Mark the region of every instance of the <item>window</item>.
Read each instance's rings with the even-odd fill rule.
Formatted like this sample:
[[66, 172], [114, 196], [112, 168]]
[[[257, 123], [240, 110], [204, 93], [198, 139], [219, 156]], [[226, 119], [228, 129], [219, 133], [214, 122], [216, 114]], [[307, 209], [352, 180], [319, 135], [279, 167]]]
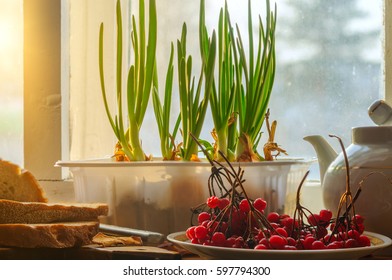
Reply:
[[[314, 153], [310, 145], [301, 139], [305, 136], [312, 134], [321, 134], [326, 136], [330, 133], [340, 135], [346, 144], [350, 143], [350, 128], [354, 126], [373, 125], [367, 115], [367, 108], [375, 100], [383, 97], [380, 88], [382, 77], [381, 65], [382, 57], [381, 37], [382, 21], [382, 0], [374, 1], [370, 7], [368, 2], [363, 0], [339, 1], [316, 1], [303, 0], [299, 1], [280, 1], [276, 4], [278, 8], [277, 47], [277, 68], [275, 82], [270, 104], [272, 118], [278, 121], [276, 140], [293, 157], [312, 157]], [[71, 140], [71, 159], [82, 159], [98, 157], [112, 154], [115, 140], [105, 114], [99, 86], [97, 51], [98, 30], [100, 21], [105, 22], [105, 58], [113, 62], [115, 53], [114, 47], [115, 41], [111, 32], [115, 30], [114, 19], [114, 2], [109, 4], [105, 3], [107, 13], [102, 13], [102, 6], [71, 1], [71, 16], [83, 6], [87, 12], [78, 12], [81, 22], [71, 17], [71, 129], [73, 133]], [[186, 22], [188, 26], [188, 47], [195, 60], [199, 58], [198, 41], [198, 17], [193, 15], [199, 10], [199, 1], [188, 1], [186, 6], [178, 1], [167, 1], [157, 1], [158, 13], [158, 42], [157, 59], [160, 81], [162, 85], [170, 50], [170, 42], [175, 42], [180, 37], [182, 22]], [[142, 139], [145, 152], [160, 156], [160, 151], [155, 138], [150, 136], [157, 133], [153, 111], [151, 105], [142, 127]], [[238, 0], [229, 0], [228, 3], [233, 22], [238, 22], [245, 42], [247, 10], [247, 5], [237, 5]], [[206, 15], [209, 27], [217, 29], [219, 9], [224, 5], [224, 1], [206, 1]], [[254, 20], [259, 13], [264, 21], [265, 13], [264, 1], [253, 1]], [[212, 141], [210, 133], [212, 126], [211, 118], [208, 114], [202, 134], [203, 138]], [[132, 13], [137, 14], [136, 1], [131, 1]], [[109, 92], [113, 93], [113, 84], [107, 87]], [[72, 69], [76, 61], [80, 66]], [[173, 110], [179, 107], [174, 105]]]
[[[72, 135], [70, 138], [70, 155], [71, 159], [84, 159], [94, 157], [101, 157], [113, 153], [113, 148], [116, 143], [112, 133], [104, 110], [99, 79], [98, 56], [98, 44], [100, 23], [104, 21], [104, 36], [105, 68], [109, 76], [106, 81], [110, 96], [113, 97], [112, 90], [115, 85], [114, 75], [115, 67], [113, 63], [116, 59], [115, 32], [115, 24], [116, 16], [115, 5], [116, 1], [87, 1], [69, 0], [66, 9], [69, 9], [69, 45], [69, 58], [70, 122], [70, 127]], [[129, 1], [122, 1], [124, 25], [126, 27], [127, 15]], [[116, 99], [111, 99], [113, 106]]]
[[[366, 109], [374, 99], [383, 97], [385, 90], [387, 101], [392, 102], [388, 82], [384, 86], [383, 72], [379, 70], [383, 61], [380, 34], [382, 27], [382, 0], [374, 2], [365, 9], [363, 5], [367, 1], [352, 1], [308, 1], [301, 5], [302, 1], [278, 1], [278, 39], [282, 48], [278, 53], [280, 61], [271, 102], [272, 118], [278, 120], [277, 141], [293, 156], [314, 155], [310, 146], [303, 142], [302, 137], [307, 134], [319, 133], [326, 134], [332, 132], [343, 136], [345, 143], [349, 143], [350, 127], [371, 124], [366, 115]], [[98, 157], [111, 154], [115, 140], [104, 115], [102, 101], [100, 96], [96, 50], [98, 37], [98, 25], [100, 21], [105, 21], [107, 25], [105, 36], [109, 37], [105, 55], [110, 57], [115, 42], [109, 38], [114, 30], [114, 20], [106, 17], [114, 16], [114, 1], [85, 1], [61, 0], [63, 11], [63, 24], [68, 26], [73, 38], [81, 38], [84, 44], [88, 42], [88, 46], [83, 47], [85, 54], [80, 56], [80, 66], [69, 64], [70, 76], [83, 82], [73, 90], [72, 79], [70, 84], [63, 83], [62, 87], [69, 87], [71, 92], [70, 135], [71, 159]], [[343, 32], [340, 36], [346, 35], [349, 40], [362, 40], [362, 34], [355, 25], [367, 23], [364, 38], [372, 40], [361, 51], [352, 50], [351, 60], [340, 60], [307, 73], [318, 75], [319, 80], [307, 79], [297, 73], [306, 73], [310, 68], [311, 63], [319, 62], [326, 57], [319, 53], [321, 38], [311, 38], [309, 34], [292, 36], [293, 30], [301, 31], [301, 26], [305, 28], [306, 20], [317, 11], [315, 6], [309, 5], [314, 2], [323, 8], [322, 15], [314, 18], [331, 22], [337, 21], [331, 16], [338, 11], [346, 12], [347, 21], [338, 21]], [[160, 36], [170, 41], [178, 38], [179, 32], [169, 26], [187, 19], [188, 25], [197, 24], [197, 19], [194, 15], [194, 11], [198, 10], [198, 1], [193, 1], [185, 6], [179, 1], [170, 1], [170, 10], [166, 1], [157, 1], [160, 18]], [[77, 15], [72, 13], [72, 5], [83, 1], [84, 9], [74, 9], [85, 22], [72, 28], [72, 17]], [[319, 82], [324, 82], [327, 89], [335, 82], [335, 86], [330, 93], [317, 97]], [[209, 13], [215, 14], [224, 1], [207, 1]], [[154, 148], [155, 143], [147, 143], [151, 132], [147, 131], [143, 144], [150, 153], [159, 153]], [[385, 48], [389, 50], [389, 17], [385, 15]], [[239, 9], [232, 0], [228, 2], [233, 14], [239, 12], [238, 19], [243, 18], [245, 10]], [[73, 94], [81, 94], [86, 101], [73, 106]], [[385, 62], [385, 81], [390, 75], [390, 59], [387, 55]], [[336, 100], [350, 94], [350, 106], [344, 106], [345, 103]], [[326, 118], [318, 119], [322, 110], [334, 113]], [[63, 157], [60, 152], [55, 160], [48, 159], [46, 167], [53, 166], [54, 161]], [[31, 158], [41, 156], [33, 150], [24, 156]], [[329, 80], [327, 73], [338, 73], [338, 78]], [[386, 0], [384, 12], [389, 13], [391, 9]], [[326, 131], [336, 124], [340, 131]], [[168, 49], [162, 49], [162, 58], [167, 57]], [[317, 98], [329, 98], [330, 102], [317, 101]], [[100, 111], [103, 116], [98, 117], [90, 112]], [[209, 129], [206, 125], [205, 138], [209, 138]], [[66, 53], [63, 62], [72, 61]], [[42, 17], [50, 13], [43, 8]], [[321, 126], [320, 122], [330, 124], [327, 128]], [[80, 70], [80, 76], [73, 75], [75, 70]], [[327, 42], [325, 46], [331, 51], [331, 43]], [[300, 99], [295, 91], [305, 94]], [[365, 82], [366, 91], [358, 83]], [[154, 122], [146, 119], [144, 126]], [[88, 122], [94, 123], [98, 125], [91, 128]], [[341, 124], [343, 120], [348, 120], [352, 123]], [[342, 55], [350, 51], [340, 49]], [[308, 123], [313, 119], [317, 120], [315, 124]], [[87, 25], [94, 29], [87, 32]], [[74, 128], [83, 123], [82, 129]], [[122, 1], [123, 7], [130, 2]], [[84, 32], [81, 36], [77, 35], [77, 31]], [[79, 47], [70, 45], [71, 50]], [[66, 44], [72, 44], [72, 38], [69, 40]], [[340, 5], [348, 5], [343, 10]], [[264, 11], [255, 7], [254, 11]], [[165, 66], [165, 61], [157, 62]], [[56, 8], [58, 17], [61, 11]], [[287, 122], [294, 119], [294, 124]], [[211, 26], [217, 25], [213, 20]], [[332, 6], [326, 7], [326, 2]], [[363, 82], [359, 77], [365, 77]], [[63, 104], [68, 100], [63, 98]], [[173, 10], [173, 6], [180, 7]], [[336, 67], [343, 64], [343, 68]], [[364, 99], [358, 100], [361, 95]], [[46, 2], [42, 0], [36, 2]]]
[[14, 162], [23, 165], [23, 17], [22, 0], [12, 1], [4, 0], [0, 0], [0, 99], [0, 158]]
[[[367, 114], [367, 109], [374, 100], [382, 98], [385, 94], [380, 91], [382, 76], [381, 62], [382, 58], [381, 36], [382, 22], [382, 1], [373, 1], [370, 6], [368, 1], [353, 0], [349, 1], [314, 1], [302, 0], [300, 1], [285, 1], [285, 5], [281, 5], [280, 20], [278, 30], [278, 56], [280, 60], [274, 92], [271, 102], [273, 116], [279, 120], [277, 139], [290, 153], [296, 156], [310, 156], [314, 153], [307, 143], [301, 140], [304, 135], [319, 134], [328, 138], [328, 134], [340, 135], [347, 146], [351, 141], [351, 127], [373, 125]], [[340, 149], [336, 141], [331, 141], [338, 152]]]

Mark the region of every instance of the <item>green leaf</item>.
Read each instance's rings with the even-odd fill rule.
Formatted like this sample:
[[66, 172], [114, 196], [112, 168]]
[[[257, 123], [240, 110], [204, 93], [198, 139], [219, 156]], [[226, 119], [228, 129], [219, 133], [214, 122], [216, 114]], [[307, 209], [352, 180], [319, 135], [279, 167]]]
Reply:
[[99, 39], [99, 68], [100, 80], [102, 96], [106, 113], [110, 124], [115, 134], [116, 138], [120, 138], [119, 133], [116, 125], [111, 114], [108, 104], [107, 99], [104, 74], [103, 52], [103, 43], [104, 25], [102, 22], [100, 26]]
[[108, 118], [113, 130], [125, 153], [130, 160], [145, 160], [145, 156], [141, 146], [139, 131], [142, 124], [154, 81], [154, 77], [157, 30], [157, 20], [155, 0], [149, 0], [148, 33], [148, 43], [146, 47], [145, 15], [144, 12], [145, 4], [144, 0], [139, 0], [139, 33], [135, 18], [132, 14], [132, 26], [131, 39], [135, 63], [128, 70], [126, 93], [127, 93], [127, 108], [129, 128], [125, 131], [122, 108], [122, 60], [123, 44], [121, 6], [119, 0], [117, 0], [116, 7], [116, 21], [117, 29], [116, 52], [116, 95], [118, 115], [113, 118], [108, 107], [104, 78], [103, 51], [103, 25], [101, 23], [99, 45], [99, 61], [101, 88], [104, 103]]

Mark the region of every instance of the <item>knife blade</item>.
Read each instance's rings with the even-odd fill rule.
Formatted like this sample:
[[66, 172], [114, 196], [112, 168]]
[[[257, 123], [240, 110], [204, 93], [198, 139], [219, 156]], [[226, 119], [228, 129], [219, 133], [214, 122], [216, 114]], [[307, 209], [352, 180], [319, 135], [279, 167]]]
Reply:
[[98, 229], [102, 232], [110, 234], [125, 236], [139, 236], [142, 240], [144, 243], [151, 244], [159, 244], [163, 242], [165, 238], [163, 234], [156, 232], [149, 231], [130, 228], [113, 225], [105, 224], [100, 224]]

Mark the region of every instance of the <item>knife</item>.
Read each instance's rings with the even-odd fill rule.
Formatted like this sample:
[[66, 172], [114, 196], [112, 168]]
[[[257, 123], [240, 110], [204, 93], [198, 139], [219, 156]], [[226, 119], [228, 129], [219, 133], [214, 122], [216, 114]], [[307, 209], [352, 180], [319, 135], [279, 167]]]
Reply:
[[104, 224], [100, 224], [98, 229], [102, 232], [110, 234], [125, 236], [138, 236], [142, 239], [143, 243], [152, 244], [160, 244], [164, 241], [165, 237], [163, 234], [157, 232], [153, 232], [144, 230], [135, 229], [124, 227], [114, 225]]

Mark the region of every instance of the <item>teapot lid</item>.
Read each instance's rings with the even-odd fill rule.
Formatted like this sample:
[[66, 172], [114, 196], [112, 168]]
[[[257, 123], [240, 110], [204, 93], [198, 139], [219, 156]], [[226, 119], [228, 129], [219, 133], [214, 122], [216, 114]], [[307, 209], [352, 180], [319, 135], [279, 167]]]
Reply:
[[376, 100], [376, 101], [372, 103], [370, 107], [368, 109], [368, 114], [369, 116], [373, 121], [376, 125], [385, 126], [392, 125], [392, 107], [383, 100]]
[[356, 127], [352, 128], [352, 142], [355, 144], [388, 144], [388, 143], [392, 145], [392, 131], [392, 126], [369, 126], [365, 127]]

